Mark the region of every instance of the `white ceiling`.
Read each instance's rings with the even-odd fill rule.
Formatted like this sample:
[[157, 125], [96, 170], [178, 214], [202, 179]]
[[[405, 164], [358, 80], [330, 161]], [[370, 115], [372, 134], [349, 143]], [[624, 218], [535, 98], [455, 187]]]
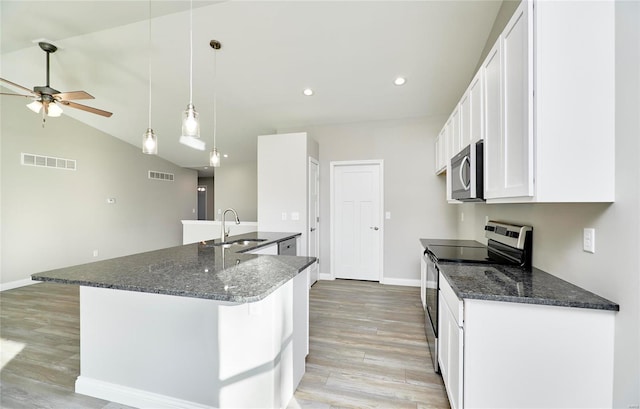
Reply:
[[[478, 1], [386, 1], [197, 1], [193, 2], [193, 102], [201, 118], [202, 137], [210, 150], [213, 137], [213, 52], [208, 43], [213, 38], [223, 43], [217, 54], [218, 117], [217, 146], [230, 156], [224, 162], [256, 160], [256, 135], [272, 133], [281, 128], [448, 114], [470, 80], [499, 9], [502, 0]], [[85, 90], [96, 98], [85, 103], [115, 113], [110, 119], [67, 108], [65, 114], [139, 147], [148, 122], [148, 69], [151, 62], [152, 126], [159, 138], [159, 155], [181, 166], [197, 168], [208, 164], [208, 154], [179, 145], [180, 117], [189, 101], [189, 1], [151, 1], [151, 39], [149, 43], [149, 3], [145, 1], [0, 1], [1, 64], [0, 76], [29, 88], [45, 84], [45, 54], [32, 40], [47, 38], [61, 49], [51, 56], [51, 86], [61, 91]], [[406, 86], [393, 86], [393, 79], [399, 75], [407, 77]], [[312, 87], [316, 94], [309, 98], [302, 95], [303, 88]], [[3, 98], [21, 103], [26, 102], [19, 98]]]

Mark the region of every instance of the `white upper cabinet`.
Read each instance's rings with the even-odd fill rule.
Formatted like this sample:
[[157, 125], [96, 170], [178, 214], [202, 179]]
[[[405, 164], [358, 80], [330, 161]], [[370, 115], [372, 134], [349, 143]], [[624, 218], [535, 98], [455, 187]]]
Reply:
[[497, 42], [489, 53], [481, 68], [483, 72], [484, 110], [484, 125], [485, 129], [484, 136], [484, 192], [485, 198], [490, 197], [498, 197], [501, 193], [503, 189], [502, 179], [503, 179], [503, 158], [502, 119], [502, 82], [501, 43]]
[[473, 79], [458, 105], [460, 121], [460, 149], [464, 148], [469, 145], [483, 139], [483, 128], [482, 130], [483, 118], [482, 83], [481, 78], [482, 70], [480, 70]]
[[523, 0], [482, 66], [484, 77], [485, 198], [490, 202], [614, 202], [615, 170], [615, 69], [615, 4], [611, 2], [534, 2]]
[[[485, 66], [491, 73], [485, 75], [491, 77], [489, 86], [493, 100], [487, 103], [487, 126], [492, 128], [487, 132], [487, 167], [485, 195], [486, 199], [528, 196], [533, 196], [533, 102], [533, 83], [532, 62], [533, 44], [532, 2], [523, 1], [507, 25], [494, 48], [499, 55], [499, 68], [495, 58], [489, 58]], [[494, 93], [499, 88], [500, 94]], [[496, 78], [497, 70], [500, 74]], [[501, 103], [497, 104], [499, 98]]]
[[470, 144], [471, 140], [471, 103], [468, 90], [463, 96], [458, 105], [459, 114], [460, 122], [460, 148], [465, 147]]
[[446, 146], [447, 142], [446, 137], [446, 131], [443, 127], [443, 129], [440, 133], [436, 139], [435, 146], [435, 172], [437, 175], [440, 174], [446, 170], [447, 156]]
[[463, 144], [464, 147], [469, 143], [474, 143], [484, 139], [483, 123], [484, 123], [483, 85], [482, 78], [483, 71], [480, 69], [473, 79], [467, 91], [470, 108], [470, 114], [469, 137], [468, 143]]

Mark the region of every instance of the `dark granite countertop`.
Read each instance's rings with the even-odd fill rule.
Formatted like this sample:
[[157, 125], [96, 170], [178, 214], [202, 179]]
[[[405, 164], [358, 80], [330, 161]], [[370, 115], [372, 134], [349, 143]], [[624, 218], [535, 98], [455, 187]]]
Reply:
[[536, 268], [531, 269], [490, 264], [445, 263], [438, 263], [440, 271], [447, 280], [456, 294], [461, 299], [475, 299], [521, 303], [618, 311], [619, 305], [559, 278]]
[[240, 303], [254, 302], [264, 298], [317, 260], [313, 257], [247, 254], [247, 252], [283, 241], [300, 235], [300, 233], [253, 232], [226, 238], [227, 243], [239, 240], [263, 240], [246, 245], [234, 244], [227, 248], [214, 245], [221, 241], [216, 240], [179, 246], [33, 274], [33, 280], [143, 292], [200, 298]]

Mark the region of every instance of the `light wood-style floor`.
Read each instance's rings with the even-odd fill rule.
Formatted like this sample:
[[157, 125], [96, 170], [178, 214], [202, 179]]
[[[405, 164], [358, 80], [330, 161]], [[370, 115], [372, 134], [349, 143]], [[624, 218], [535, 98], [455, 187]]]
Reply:
[[[310, 353], [307, 359], [307, 371], [288, 408], [449, 408], [441, 378], [433, 372], [424, 336], [422, 313], [418, 288], [389, 286], [368, 282], [338, 280], [317, 282], [312, 288], [310, 295]], [[41, 283], [0, 293], [0, 347], [2, 368], [0, 372], [0, 408], [93, 409], [122, 409], [126, 406], [74, 393], [74, 382], [79, 373], [79, 321], [78, 286]]]

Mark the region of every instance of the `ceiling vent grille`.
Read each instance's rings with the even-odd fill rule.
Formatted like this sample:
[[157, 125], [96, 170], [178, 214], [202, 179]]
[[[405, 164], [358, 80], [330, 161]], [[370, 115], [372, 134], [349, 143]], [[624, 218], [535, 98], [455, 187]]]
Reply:
[[166, 181], [174, 181], [174, 175], [175, 174], [156, 171], [148, 170], [148, 175], [149, 179], [152, 179]]
[[21, 164], [27, 166], [31, 166], [52, 168], [76, 171], [76, 160], [70, 159], [61, 158], [45, 156], [27, 153], [21, 153]]

